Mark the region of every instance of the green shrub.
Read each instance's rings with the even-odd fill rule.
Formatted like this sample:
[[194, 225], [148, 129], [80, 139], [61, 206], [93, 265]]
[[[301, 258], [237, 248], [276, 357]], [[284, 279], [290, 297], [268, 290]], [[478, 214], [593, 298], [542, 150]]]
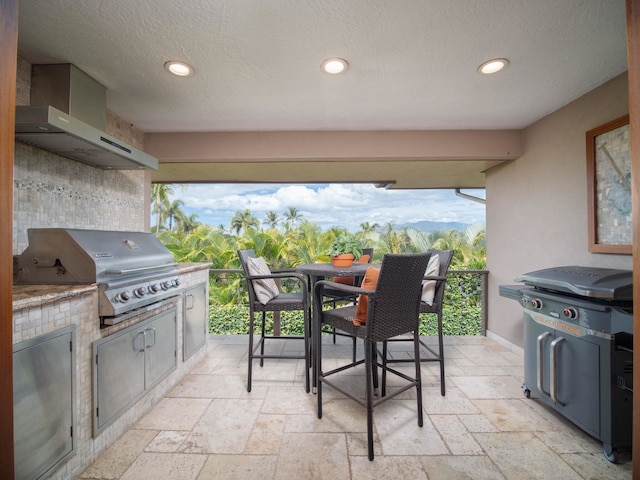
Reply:
[[[213, 334], [232, 335], [249, 334], [248, 322], [249, 312], [248, 306], [233, 306], [211, 305], [209, 312], [209, 333]], [[481, 335], [481, 310], [479, 306], [464, 306], [459, 303], [448, 305], [446, 304], [443, 313], [443, 335]], [[280, 322], [282, 335], [303, 335], [303, 312], [281, 312]], [[433, 314], [421, 314], [421, 320], [420, 335], [437, 335], [437, 317]], [[268, 334], [273, 333], [273, 317], [271, 313], [267, 313], [266, 330]], [[255, 321], [259, 321], [260, 315], [258, 314]]]

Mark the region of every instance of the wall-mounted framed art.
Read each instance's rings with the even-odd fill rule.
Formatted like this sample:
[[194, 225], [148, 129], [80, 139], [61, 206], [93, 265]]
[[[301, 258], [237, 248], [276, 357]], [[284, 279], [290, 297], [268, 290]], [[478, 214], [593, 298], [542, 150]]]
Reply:
[[588, 211], [589, 252], [597, 253], [632, 254], [631, 172], [631, 163], [629, 143], [629, 114], [619, 118], [586, 132]]

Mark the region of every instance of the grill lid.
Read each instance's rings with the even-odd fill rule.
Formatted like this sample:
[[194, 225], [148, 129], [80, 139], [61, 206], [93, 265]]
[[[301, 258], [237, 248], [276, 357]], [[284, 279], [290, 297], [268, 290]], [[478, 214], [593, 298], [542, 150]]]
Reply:
[[124, 279], [160, 273], [173, 270], [175, 266], [173, 254], [151, 233], [140, 232], [89, 230], [58, 228], [28, 229], [28, 248], [17, 258], [15, 284], [86, 284]]
[[576, 266], [559, 266], [530, 272], [519, 276], [514, 280], [538, 288], [605, 300], [633, 301], [633, 272], [629, 270]]

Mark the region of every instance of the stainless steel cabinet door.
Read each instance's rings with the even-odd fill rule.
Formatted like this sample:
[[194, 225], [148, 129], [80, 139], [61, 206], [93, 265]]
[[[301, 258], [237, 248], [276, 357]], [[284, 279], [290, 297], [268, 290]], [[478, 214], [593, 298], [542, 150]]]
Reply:
[[200, 348], [205, 344], [207, 332], [208, 318], [208, 309], [207, 286], [206, 282], [185, 290], [183, 321], [184, 326], [183, 331], [183, 360], [187, 359]]
[[127, 407], [135, 401], [144, 393], [145, 387], [144, 369], [145, 355], [145, 348], [144, 329], [136, 326], [136, 328], [129, 328], [98, 341], [94, 343], [94, 432], [94, 437], [125, 411]]
[[145, 389], [150, 389], [169, 373], [176, 368], [177, 364], [176, 351], [176, 309], [173, 308], [156, 316], [144, 326], [146, 355], [145, 376]]
[[13, 355], [15, 479], [35, 479], [40, 477], [62, 460], [74, 454], [73, 427], [73, 410], [75, 390], [75, 353], [73, 349], [75, 334], [75, 325], [14, 345]]

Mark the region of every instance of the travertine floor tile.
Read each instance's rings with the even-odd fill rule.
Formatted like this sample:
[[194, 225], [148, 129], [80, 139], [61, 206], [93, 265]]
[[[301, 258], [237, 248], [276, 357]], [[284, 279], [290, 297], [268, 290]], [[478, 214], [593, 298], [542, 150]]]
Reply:
[[178, 452], [190, 432], [188, 431], [161, 431], [145, 449], [146, 452], [165, 453], [171, 453]]
[[[317, 395], [305, 393], [302, 360], [270, 360], [261, 369], [255, 361], [252, 393], [247, 391], [247, 336], [212, 336], [207, 341], [208, 356], [197, 366], [129, 431], [78, 477], [86, 480], [177, 479], [202, 480], [345, 479], [512, 480], [535, 479], [631, 480], [631, 451], [620, 451], [620, 464], [609, 463], [603, 455], [601, 444], [537, 398], [524, 398], [521, 388], [523, 374], [522, 355], [484, 337], [446, 337], [446, 396], [441, 396], [438, 364], [422, 363], [424, 427], [418, 427], [414, 389], [374, 408], [374, 462], [367, 459], [366, 409], [329, 386], [323, 389], [323, 419], [317, 419]], [[351, 340], [339, 337], [336, 346], [328, 336], [323, 341], [325, 370], [347, 363], [351, 357]], [[333, 376], [343, 387], [364, 399], [364, 366]], [[284, 342], [273, 347], [295, 351], [295, 342]], [[388, 386], [390, 392], [400, 383], [390, 376]], [[411, 373], [411, 364], [397, 364], [398, 368]], [[393, 346], [395, 355], [403, 356], [399, 343]], [[435, 337], [425, 340], [435, 346]], [[362, 357], [361, 343], [357, 354]]]
[[630, 451], [625, 451], [622, 455], [623, 464], [613, 464], [606, 459], [601, 451], [597, 453], [586, 453], [566, 454], [560, 455], [562, 459], [581, 475], [585, 478], [596, 480], [631, 480], [632, 476], [632, 465], [630, 459]]
[[189, 398], [164, 398], [135, 425], [135, 429], [168, 430], [191, 430], [205, 411], [211, 402], [209, 399]]
[[285, 417], [281, 415], [258, 415], [246, 446], [243, 453], [253, 455], [253, 454], [272, 455], [278, 453], [282, 436], [284, 432]]
[[582, 478], [564, 460], [540, 441], [532, 432], [503, 432], [501, 433], [480, 433], [474, 434], [475, 438], [507, 479], [537, 479], [546, 480], [550, 479], [577, 480]]
[[555, 423], [548, 420], [526, 405], [526, 400], [497, 399], [493, 400], [486, 399], [473, 401], [487, 419], [500, 431], [549, 431], [558, 430], [559, 426]]
[[142, 453], [120, 479], [122, 480], [156, 480], [164, 478], [174, 480], [195, 480], [203, 466], [207, 458], [205, 455], [187, 454], [174, 454]]
[[246, 391], [246, 376], [226, 375], [198, 375], [188, 374], [166, 395], [170, 397], [214, 398], [254, 398], [263, 396], [266, 392], [266, 388], [257, 385], [253, 385], [251, 393]]
[[149, 430], [136, 430], [134, 429], [127, 432], [109, 449], [81, 474], [80, 478], [87, 479], [99, 479], [104, 480], [119, 479], [144, 449], [154, 438], [158, 432]]
[[306, 393], [302, 384], [292, 386], [274, 386], [268, 387], [261, 410], [262, 413], [277, 414], [306, 414], [315, 411], [315, 395]]
[[505, 478], [493, 462], [486, 456], [432, 456], [430, 457], [420, 457], [425, 471], [428, 473], [429, 480], [502, 480]]
[[209, 455], [206, 462], [196, 480], [212, 480], [216, 479], [233, 480], [261, 480], [273, 478], [275, 471], [278, 457], [274, 455], [273, 456], [257, 455]]
[[190, 374], [211, 374], [216, 366], [220, 364], [223, 358], [219, 357], [206, 356], [202, 361], [191, 370]]
[[374, 422], [384, 455], [444, 455], [450, 453], [437, 430], [435, 429], [428, 416], [424, 415], [423, 427], [418, 427], [418, 422], [415, 401], [407, 400], [392, 400], [378, 407], [374, 413]]
[[453, 455], [479, 455], [484, 453], [481, 448], [469, 433], [464, 424], [460, 421], [458, 417], [454, 415], [431, 415], [430, 418], [436, 428], [439, 432], [447, 447]]
[[512, 377], [504, 375], [496, 376], [493, 375], [489, 376], [457, 376], [451, 378], [451, 382], [457, 386], [468, 398], [477, 399], [522, 398], [522, 394], [521, 383], [516, 379]]
[[350, 479], [349, 463], [346, 445], [345, 434], [329, 433], [296, 434], [286, 433], [283, 438], [274, 480], [311, 479], [346, 480]]
[[[323, 415], [321, 419], [315, 419], [315, 430], [319, 432], [366, 432], [367, 424], [367, 418], [365, 408], [349, 398], [331, 398], [323, 401], [322, 408]], [[374, 417], [378, 410], [374, 409]]]
[[399, 456], [377, 457], [373, 461], [369, 461], [367, 456], [356, 456], [351, 458], [351, 480], [358, 480], [396, 479], [429, 480], [427, 475], [419, 458], [414, 456]]
[[197, 425], [184, 443], [184, 453], [220, 453], [241, 454], [244, 450], [258, 415], [262, 400], [232, 399], [214, 399]]
[[453, 386], [449, 383], [446, 389], [446, 395], [443, 397], [440, 392], [440, 387], [423, 387], [423, 408], [429, 414], [478, 414], [480, 412], [476, 405], [465, 396], [457, 387]]

